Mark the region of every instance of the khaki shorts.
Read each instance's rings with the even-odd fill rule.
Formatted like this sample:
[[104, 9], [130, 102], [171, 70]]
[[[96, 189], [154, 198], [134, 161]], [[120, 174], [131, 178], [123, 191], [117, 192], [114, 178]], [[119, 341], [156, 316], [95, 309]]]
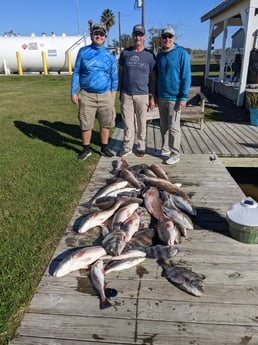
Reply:
[[81, 130], [85, 130], [85, 131], [93, 129], [94, 125], [95, 118], [97, 118], [99, 122], [100, 128], [109, 128], [114, 127], [114, 122], [116, 114], [114, 106], [115, 99], [110, 92], [102, 94], [94, 93], [87, 92], [86, 90], [80, 90], [79, 95], [79, 109], [78, 116], [80, 124]]

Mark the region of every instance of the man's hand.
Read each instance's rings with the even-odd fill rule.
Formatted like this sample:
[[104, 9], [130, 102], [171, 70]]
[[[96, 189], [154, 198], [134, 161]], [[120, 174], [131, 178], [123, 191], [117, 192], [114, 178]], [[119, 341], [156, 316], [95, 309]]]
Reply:
[[75, 93], [74, 95], [71, 95], [71, 100], [73, 104], [77, 105], [78, 103], [78, 97]]

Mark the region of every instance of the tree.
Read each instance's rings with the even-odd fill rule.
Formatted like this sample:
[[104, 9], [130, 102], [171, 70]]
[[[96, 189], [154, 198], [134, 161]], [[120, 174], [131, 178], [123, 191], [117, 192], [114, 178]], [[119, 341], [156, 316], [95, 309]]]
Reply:
[[[129, 47], [133, 46], [134, 42], [133, 41], [132, 36], [131, 36], [127, 34], [122, 34], [121, 37], [121, 47], [125, 49]], [[117, 49], [120, 45], [118, 40], [114, 39], [112, 41], [112, 45], [113, 47], [117, 47]]]
[[160, 49], [161, 46], [160, 41], [161, 29], [158, 29], [152, 28], [148, 30], [149, 34], [150, 34], [150, 38], [149, 42], [150, 48], [154, 53], [156, 55]]
[[105, 25], [107, 33], [108, 41], [108, 47], [109, 45], [109, 34], [111, 27], [115, 25], [115, 17], [112, 11], [108, 9], [104, 9], [101, 16], [101, 22]]
[[122, 34], [121, 37], [121, 46], [125, 49], [131, 46], [133, 46], [134, 42], [133, 44], [133, 39], [131, 35], [126, 34]]

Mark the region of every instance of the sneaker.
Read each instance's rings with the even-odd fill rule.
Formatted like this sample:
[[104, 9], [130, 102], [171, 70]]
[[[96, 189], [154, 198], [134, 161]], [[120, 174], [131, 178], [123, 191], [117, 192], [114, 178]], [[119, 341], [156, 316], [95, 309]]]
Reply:
[[117, 153], [117, 156], [122, 157], [124, 157], [132, 153], [132, 151], [130, 150], [125, 150], [123, 149]]
[[142, 158], [145, 156], [145, 151], [137, 150], [136, 152], [136, 156]]
[[92, 151], [87, 150], [83, 150], [82, 152], [78, 154], [78, 160], [85, 160], [89, 157], [90, 157], [92, 153], [90, 152]]
[[104, 149], [100, 152], [101, 156], [108, 157], [113, 157], [114, 155], [110, 149], [106, 148]]
[[168, 150], [159, 150], [155, 151], [155, 156], [170, 156], [171, 152]]
[[164, 162], [169, 165], [170, 165], [174, 164], [178, 162], [180, 158], [179, 159], [179, 155], [173, 155]]

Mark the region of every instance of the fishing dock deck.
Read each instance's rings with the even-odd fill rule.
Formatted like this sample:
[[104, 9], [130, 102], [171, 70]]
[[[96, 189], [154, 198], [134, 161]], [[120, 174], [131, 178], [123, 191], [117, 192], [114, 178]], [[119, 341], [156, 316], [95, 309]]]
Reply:
[[[204, 294], [202, 298], [192, 296], [178, 289], [161, 276], [161, 268], [153, 259], [147, 259], [138, 266], [124, 271], [111, 273], [106, 276], [107, 287], [117, 289], [118, 295], [113, 306], [103, 310], [99, 310], [99, 301], [91, 286], [85, 271], [77, 271], [59, 279], [51, 275], [51, 267], [72, 248], [92, 244], [96, 235], [96, 231], [80, 234], [74, 232], [73, 227], [80, 216], [81, 204], [89, 200], [111, 175], [110, 172], [112, 159], [101, 158], [96, 169], [66, 230], [41, 281], [17, 332], [17, 337], [12, 340], [11, 345], [101, 345], [108, 344], [126, 345], [133, 344], [166, 345], [170, 344], [181, 345], [192, 344], [205, 345], [258, 344], [258, 256], [257, 245], [243, 244], [231, 238], [225, 216], [227, 209], [245, 196], [230, 175], [220, 159], [211, 155], [219, 150], [230, 158], [230, 153], [224, 152], [222, 137], [231, 137], [227, 133], [227, 125], [217, 128], [218, 137], [209, 148], [208, 143], [216, 126], [204, 123], [203, 131], [196, 129], [184, 135], [186, 128], [182, 128], [183, 135], [182, 146], [183, 151], [179, 163], [173, 166], [162, 165], [172, 182], [181, 182], [183, 191], [193, 193], [191, 202], [197, 209], [197, 215], [193, 217], [194, 230], [188, 231], [188, 238], [182, 238], [179, 254], [173, 258], [174, 262], [183, 265], [204, 276]], [[148, 154], [143, 158], [138, 158], [133, 154], [125, 158], [130, 166], [141, 162], [161, 164], [161, 159], [153, 156], [154, 145], [158, 143], [156, 127], [152, 123], [148, 128]], [[257, 131], [247, 127], [250, 137], [245, 136], [237, 140], [238, 145], [257, 157]], [[115, 151], [121, 147], [121, 130], [117, 129], [112, 140], [112, 147]], [[195, 137], [198, 137], [199, 146], [198, 153]], [[233, 156], [238, 149], [243, 155], [238, 146], [234, 148]], [[234, 129], [235, 136], [242, 130]], [[199, 141], [203, 133], [203, 144]]]
[[[230, 167], [236, 166], [239, 167], [258, 167], [258, 126], [253, 126], [248, 123], [238, 122], [240, 123], [213, 121], [215, 122], [204, 122], [202, 131], [199, 125], [197, 122], [182, 121], [181, 130], [181, 144], [180, 151], [184, 154], [216, 154], [224, 164], [225, 166]], [[160, 144], [161, 140], [160, 133], [159, 121], [155, 119], [156, 120], [148, 121], [147, 128], [147, 152], [152, 155], [153, 155], [156, 150], [160, 148]], [[111, 144], [114, 151], [117, 152], [121, 148], [123, 137], [123, 133], [120, 122], [113, 136]]]

